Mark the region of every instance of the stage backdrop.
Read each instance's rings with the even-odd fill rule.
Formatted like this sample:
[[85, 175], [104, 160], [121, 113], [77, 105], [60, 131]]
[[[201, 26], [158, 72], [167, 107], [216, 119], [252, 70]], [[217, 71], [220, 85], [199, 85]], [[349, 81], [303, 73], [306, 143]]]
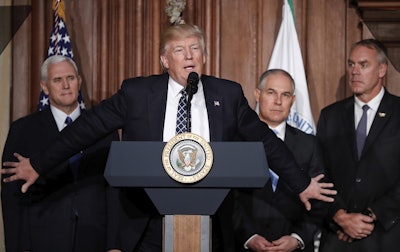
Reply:
[[[66, 20], [73, 47], [74, 56], [81, 71], [85, 104], [89, 108], [116, 92], [124, 78], [161, 73], [158, 51], [160, 34], [170, 25], [165, 10], [166, 0], [65, 0], [65, 10]], [[257, 83], [259, 75], [267, 68], [281, 22], [283, 0], [187, 0], [183, 16], [185, 22], [199, 25], [205, 31], [208, 56], [205, 73], [237, 81], [242, 85], [250, 104], [254, 106], [253, 90]], [[293, 0], [296, 28], [302, 53], [313, 117], [316, 123], [321, 108], [349, 95], [350, 91], [346, 82], [346, 63], [350, 45], [359, 39], [374, 37], [361, 21], [355, 9], [349, 5], [349, 0]], [[8, 130], [9, 123], [36, 110], [39, 95], [40, 65], [46, 57], [52, 23], [52, 0], [0, 0], [1, 21], [1, 46], [5, 45], [0, 56], [1, 95], [0, 118], [1, 126], [0, 139], [2, 146]], [[400, 96], [400, 75], [391, 65], [386, 80], [388, 90]]]
[[[88, 108], [115, 93], [124, 78], [161, 73], [158, 51], [160, 34], [170, 25], [165, 10], [166, 0], [110, 0], [106, 1], [94, 0], [65, 0], [66, 21], [71, 39], [76, 60], [81, 70], [84, 82], [83, 93]], [[250, 104], [254, 105], [253, 91], [259, 76], [267, 67], [281, 22], [283, 0], [187, 0], [183, 16], [185, 22], [198, 24], [205, 32], [208, 51], [208, 59], [205, 73], [239, 82], [243, 87]], [[302, 53], [306, 74], [312, 111], [316, 122], [321, 108], [348, 95], [349, 91], [346, 81], [346, 60], [350, 44], [360, 39], [371, 36], [360, 20], [355, 9], [349, 6], [348, 0], [321, 1], [317, 0], [293, 0], [296, 26]], [[35, 110], [39, 93], [39, 71], [40, 65], [47, 55], [48, 42], [52, 21], [51, 0], [14, 0], [13, 4], [28, 4], [32, 6], [31, 13], [13, 38], [13, 61], [11, 118], [14, 120]], [[388, 89], [400, 95], [399, 74], [390, 67], [388, 82]]]

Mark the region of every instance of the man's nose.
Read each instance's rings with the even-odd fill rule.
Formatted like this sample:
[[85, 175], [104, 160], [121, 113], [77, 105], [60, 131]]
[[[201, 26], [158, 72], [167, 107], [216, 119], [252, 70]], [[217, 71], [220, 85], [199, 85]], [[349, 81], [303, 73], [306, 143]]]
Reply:
[[192, 53], [190, 49], [186, 50], [185, 51], [185, 58], [188, 59], [192, 59]]
[[63, 80], [62, 83], [63, 88], [66, 89], [70, 87], [70, 84], [68, 80]]

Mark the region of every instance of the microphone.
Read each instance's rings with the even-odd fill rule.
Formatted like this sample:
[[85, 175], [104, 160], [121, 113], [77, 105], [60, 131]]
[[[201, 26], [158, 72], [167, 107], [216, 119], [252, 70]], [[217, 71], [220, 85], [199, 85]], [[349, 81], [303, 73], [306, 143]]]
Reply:
[[198, 87], [199, 77], [197, 73], [195, 72], [190, 72], [188, 76], [186, 90], [188, 95], [187, 106], [187, 114], [186, 112], [187, 118], [187, 132], [191, 132], [191, 101], [194, 94], [198, 91]]
[[191, 96], [192, 96], [197, 92], [198, 88], [199, 77], [197, 73], [195, 72], [190, 72], [188, 76], [186, 90], [189, 96], [189, 103], [191, 99], [190, 95]]

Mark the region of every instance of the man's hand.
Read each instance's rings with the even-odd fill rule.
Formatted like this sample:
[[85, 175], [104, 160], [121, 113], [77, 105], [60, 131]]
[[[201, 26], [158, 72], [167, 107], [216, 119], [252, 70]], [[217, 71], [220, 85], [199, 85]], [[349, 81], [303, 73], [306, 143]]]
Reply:
[[[1, 174], [12, 174], [8, 177], [3, 179], [3, 182], [10, 182], [18, 180], [22, 180], [27, 181], [22, 185], [21, 192], [23, 193], [27, 192], [28, 188], [33, 184], [35, 183], [39, 176], [39, 174], [35, 171], [30, 163], [30, 159], [23, 156], [17, 153], [14, 153], [14, 156], [20, 161], [18, 162], [4, 162], [3, 165], [3, 169], [1, 170]], [[10, 168], [5, 168], [5, 167], [9, 167]]]
[[266, 248], [274, 245], [271, 243], [263, 237], [259, 235], [255, 235], [254, 237], [250, 239], [247, 243], [247, 247], [256, 252], [265, 251]]
[[344, 242], [350, 243], [353, 242], [353, 239], [347, 234], [340, 230], [336, 230], [338, 231], [336, 232], [339, 240], [340, 240]]
[[345, 210], [341, 209], [337, 211], [333, 217], [333, 220], [342, 228], [344, 233], [345, 233], [353, 239], [361, 239], [365, 238], [371, 234], [374, 228], [374, 220], [373, 218], [360, 213], [347, 213]]
[[272, 251], [287, 252], [291, 252], [297, 249], [298, 243], [297, 239], [289, 235], [285, 235], [287, 236], [283, 236], [277, 240], [276, 240], [272, 242], [274, 246], [272, 247], [267, 248], [263, 251]]
[[302, 192], [299, 194], [301, 200], [304, 204], [307, 210], [311, 210], [311, 205], [309, 201], [311, 199], [315, 199], [327, 202], [332, 202], [335, 200], [331, 197], [325, 196], [328, 195], [336, 195], [338, 191], [328, 188], [332, 188], [334, 187], [333, 183], [327, 183], [319, 182], [323, 177], [324, 179], [324, 174], [321, 174], [311, 179], [311, 182], [307, 188]]

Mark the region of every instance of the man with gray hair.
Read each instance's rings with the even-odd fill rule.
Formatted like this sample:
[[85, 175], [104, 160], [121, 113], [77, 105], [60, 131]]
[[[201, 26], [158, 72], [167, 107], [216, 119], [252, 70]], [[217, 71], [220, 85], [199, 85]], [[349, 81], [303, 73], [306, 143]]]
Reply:
[[[238, 244], [238, 251], [249, 249], [253, 251], [287, 251], [302, 250], [310, 252], [314, 251], [313, 239], [317, 229], [317, 223], [321, 222], [324, 212], [322, 202], [315, 202], [311, 212], [306, 211], [300, 200], [287, 183], [270, 170], [270, 179], [263, 189], [243, 190], [238, 194], [239, 206], [245, 214], [240, 214], [234, 218], [237, 223], [235, 231]], [[286, 123], [291, 107], [295, 100], [295, 83], [290, 74], [281, 69], [271, 69], [266, 71], [261, 75], [258, 87], [254, 91], [255, 98], [259, 105], [259, 118], [269, 126], [286, 145], [292, 153], [301, 170], [306, 172], [311, 177], [317, 176], [324, 173], [322, 155], [316, 137], [305, 133], [291, 126]]]
[[[32, 251], [51, 252], [57, 251], [66, 252], [76, 251], [95, 252], [106, 250], [106, 196], [108, 192], [108, 185], [103, 177], [103, 173], [110, 143], [114, 140], [118, 140], [117, 132], [115, 131], [88, 148], [84, 149], [48, 172], [46, 179], [40, 179], [30, 189], [27, 194], [21, 194], [20, 189], [21, 183], [1, 183], [1, 194], [6, 252]], [[43, 110], [32, 114], [13, 122], [10, 127], [2, 158], [3, 162], [7, 160], [17, 160], [18, 154], [26, 156], [32, 156], [51, 147], [55, 139], [59, 136], [61, 131], [76, 119], [84, 112], [80, 110], [78, 102], [78, 93], [81, 86], [81, 78], [78, 73], [78, 68], [73, 60], [64, 56], [57, 55], [46, 58], [41, 68], [41, 89], [49, 96], [50, 106]]]
[[336, 186], [338, 193], [328, 215], [326, 229], [322, 231], [320, 251], [327, 252], [340, 251], [344, 252], [361, 251], [366, 252], [385, 251], [398, 251], [400, 244], [400, 150], [399, 146], [400, 132], [400, 98], [389, 93], [384, 86], [384, 80], [388, 67], [388, 60], [386, 56], [386, 49], [380, 41], [373, 39], [365, 39], [352, 44], [347, 62], [347, 66], [349, 85], [353, 93], [351, 96], [328, 106], [321, 111], [317, 129], [317, 136], [321, 141], [326, 169]]

